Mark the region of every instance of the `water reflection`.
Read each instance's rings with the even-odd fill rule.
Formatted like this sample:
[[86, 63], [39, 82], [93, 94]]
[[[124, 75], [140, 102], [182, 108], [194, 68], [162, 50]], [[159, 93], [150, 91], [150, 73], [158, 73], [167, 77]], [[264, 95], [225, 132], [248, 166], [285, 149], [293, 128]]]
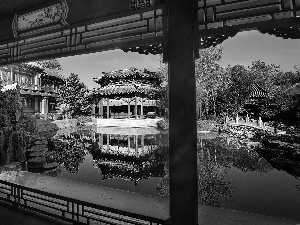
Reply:
[[[291, 204], [296, 209], [300, 202], [299, 189], [299, 179], [300, 175], [299, 158], [293, 157], [288, 158], [283, 152], [275, 149], [269, 150], [250, 146], [239, 138], [221, 134], [198, 135], [198, 195], [199, 203], [215, 207], [220, 207], [288, 218], [297, 218], [297, 213], [293, 212], [291, 207], [285, 207], [286, 204]], [[156, 196], [169, 197], [168, 135], [160, 134], [157, 130], [133, 129], [97, 129], [82, 130], [72, 133], [58, 134], [49, 144], [49, 150], [47, 154], [47, 162], [57, 162], [61, 165], [60, 170], [52, 172], [65, 179], [73, 179], [78, 181]]]
[[[82, 164], [87, 154], [91, 155], [93, 159], [93, 167], [101, 170], [101, 176], [102, 180], [114, 178], [130, 181], [137, 185], [140, 180], [150, 177], [163, 177], [165, 173], [164, 168], [166, 160], [167, 150], [166, 144], [168, 139], [165, 135], [161, 134], [155, 129], [112, 129], [82, 130], [75, 133], [57, 135], [49, 144], [49, 151], [47, 154], [47, 162], [57, 162], [63, 165], [66, 170], [72, 173], [77, 173], [81, 164]], [[126, 134], [129, 130], [131, 134]]]
[[163, 170], [166, 156], [166, 148], [160, 143], [162, 139], [160, 135], [156, 134], [141, 134], [143, 135], [135, 134], [131, 135], [113, 134], [93, 133], [93, 140], [98, 143], [98, 147], [92, 148], [90, 152], [93, 157], [94, 167], [100, 168], [102, 173], [102, 180], [113, 178], [120, 178], [124, 180], [128, 180], [133, 181], [136, 186], [139, 180], [148, 178], [149, 177], [161, 177], [165, 174]]

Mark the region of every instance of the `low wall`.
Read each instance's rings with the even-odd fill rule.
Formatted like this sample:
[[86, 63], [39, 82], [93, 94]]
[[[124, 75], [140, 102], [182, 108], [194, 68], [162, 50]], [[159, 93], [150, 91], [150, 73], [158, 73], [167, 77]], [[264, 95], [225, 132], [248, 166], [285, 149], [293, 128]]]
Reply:
[[157, 122], [163, 119], [160, 118], [158, 119], [107, 119], [97, 118], [93, 118], [92, 121], [93, 125], [103, 127], [157, 127]]
[[77, 126], [77, 119], [69, 119], [52, 121], [48, 120], [36, 119], [36, 133], [48, 132], [55, 131], [60, 129], [64, 129], [69, 127], [73, 127]]
[[48, 120], [36, 119], [36, 133], [40, 133], [45, 132], [54, 131], [58, 130], [58, 129], [57, 125], [52, 123], [52, 122]]
[[68, 128], [69, 127], [73, 127], [77, 126], [77, 121], [78, 123], [77, 119], [66, 119], [62, 120], [57, 120], [52, 122], [53, 124], [57, 124], [55, 125], [60, 129]]

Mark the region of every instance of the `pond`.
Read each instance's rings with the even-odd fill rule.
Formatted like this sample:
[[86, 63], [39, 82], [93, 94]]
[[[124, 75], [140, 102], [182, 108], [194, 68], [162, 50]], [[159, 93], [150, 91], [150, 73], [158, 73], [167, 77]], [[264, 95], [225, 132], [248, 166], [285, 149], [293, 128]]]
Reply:
[[[168, 197], [168, 136], [159, 132], [155, 129], [122, 129], [118, 128], [106, 129], [95, 128], [81, 130], [68, 134], [56, 135], [54, 141], [49, 142], [49, 151], [46, 158], [50, 162], [57, 162], [62, 166], [48, 174], [62, 178], [102, 186], [150, 195], [154, 197]], [[198, 142], [198, 190], [199, 202], [205, 205], [284, 218], [300, 220], [298, 208], [300, 203], [300, 174], [289, 171], [288, 167], [283, 164], [275, 164], [266, 156], [262, 156], [257, 149], [242, 143], [239, 139], [222, 134], [214, 135], [199, 135]], [[41, 172], [30, 168], [31, 172]]]

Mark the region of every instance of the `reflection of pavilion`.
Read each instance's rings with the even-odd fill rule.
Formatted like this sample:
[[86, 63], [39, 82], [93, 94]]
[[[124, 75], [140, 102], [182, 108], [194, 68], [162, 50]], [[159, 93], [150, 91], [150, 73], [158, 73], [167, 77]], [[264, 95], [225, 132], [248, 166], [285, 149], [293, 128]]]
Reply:
[[124, 134], [124, 130], [118, 130], [112, 130], [107, 133], [100, 133], [92, 132], [92, 141], [98, 143], [96, 148], [91, 151], [94, 159], [94, 167], [100, 168], [102, 173], [102, 179], [117, 178], [134, 181], [136, 185], [139, 180], [152, 176], [157, 177], [164, 175], [164, 163], [162, 155], [166, 153], [160, 149], [163, 144], [162, 140], [165, 139], [158, 133], [147, 134], [147, 133], [131, 131], [131, 134]]
[[130, 135], [116, 134], [112, 134], [106, 133], [108, 134], [98, 133], [92, 133], [93, 142], [98, 142], [99, 150], [108, 153], [115, 154], [119, 154], [138, 157], [142, 155], [148, 154], [159, 147], [159, 142], [158, 135], [152, 134], [141, 135], [135, 134]]

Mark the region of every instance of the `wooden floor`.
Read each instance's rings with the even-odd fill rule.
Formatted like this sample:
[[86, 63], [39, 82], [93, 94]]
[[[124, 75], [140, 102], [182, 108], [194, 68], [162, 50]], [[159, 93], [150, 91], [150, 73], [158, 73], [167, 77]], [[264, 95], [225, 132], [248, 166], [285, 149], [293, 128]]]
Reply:
[[[1, 179], [14, 183], [18, 183], [22, 185], [52, 193], [59, 193], [60, 195], [82, 200], [93, 203], [99, 204], [110, 207], [157, 218], [166, 219], [169, 217], [168, 208], [168, 201], [160, 198], [158, 199], [152, 197], [134, 193], [77, 182], [38, 174], [34, 174], [27, 172], [19, 171], [19, 176], [8, 177], [9, 171], [3, 168], [0, 168], [0, 173], [5, 172], [4, 176], [0, 176]], [[199, 205], [198, 210], [199, 225], [286, 225], [300, 225], [300, 221], [295, 221], [273, 217], [249, 213]], [[53, 219], [49, 221], [46, 216], [37, 216], [37, 213], [32, 214], [28, 212], [10, 207], [8, 204], [0, 202], [0, 225], [27, 225], [44, 224], [51, 225], [58, 224]], [[22, 220], [22, 223], [17, 222]]]

